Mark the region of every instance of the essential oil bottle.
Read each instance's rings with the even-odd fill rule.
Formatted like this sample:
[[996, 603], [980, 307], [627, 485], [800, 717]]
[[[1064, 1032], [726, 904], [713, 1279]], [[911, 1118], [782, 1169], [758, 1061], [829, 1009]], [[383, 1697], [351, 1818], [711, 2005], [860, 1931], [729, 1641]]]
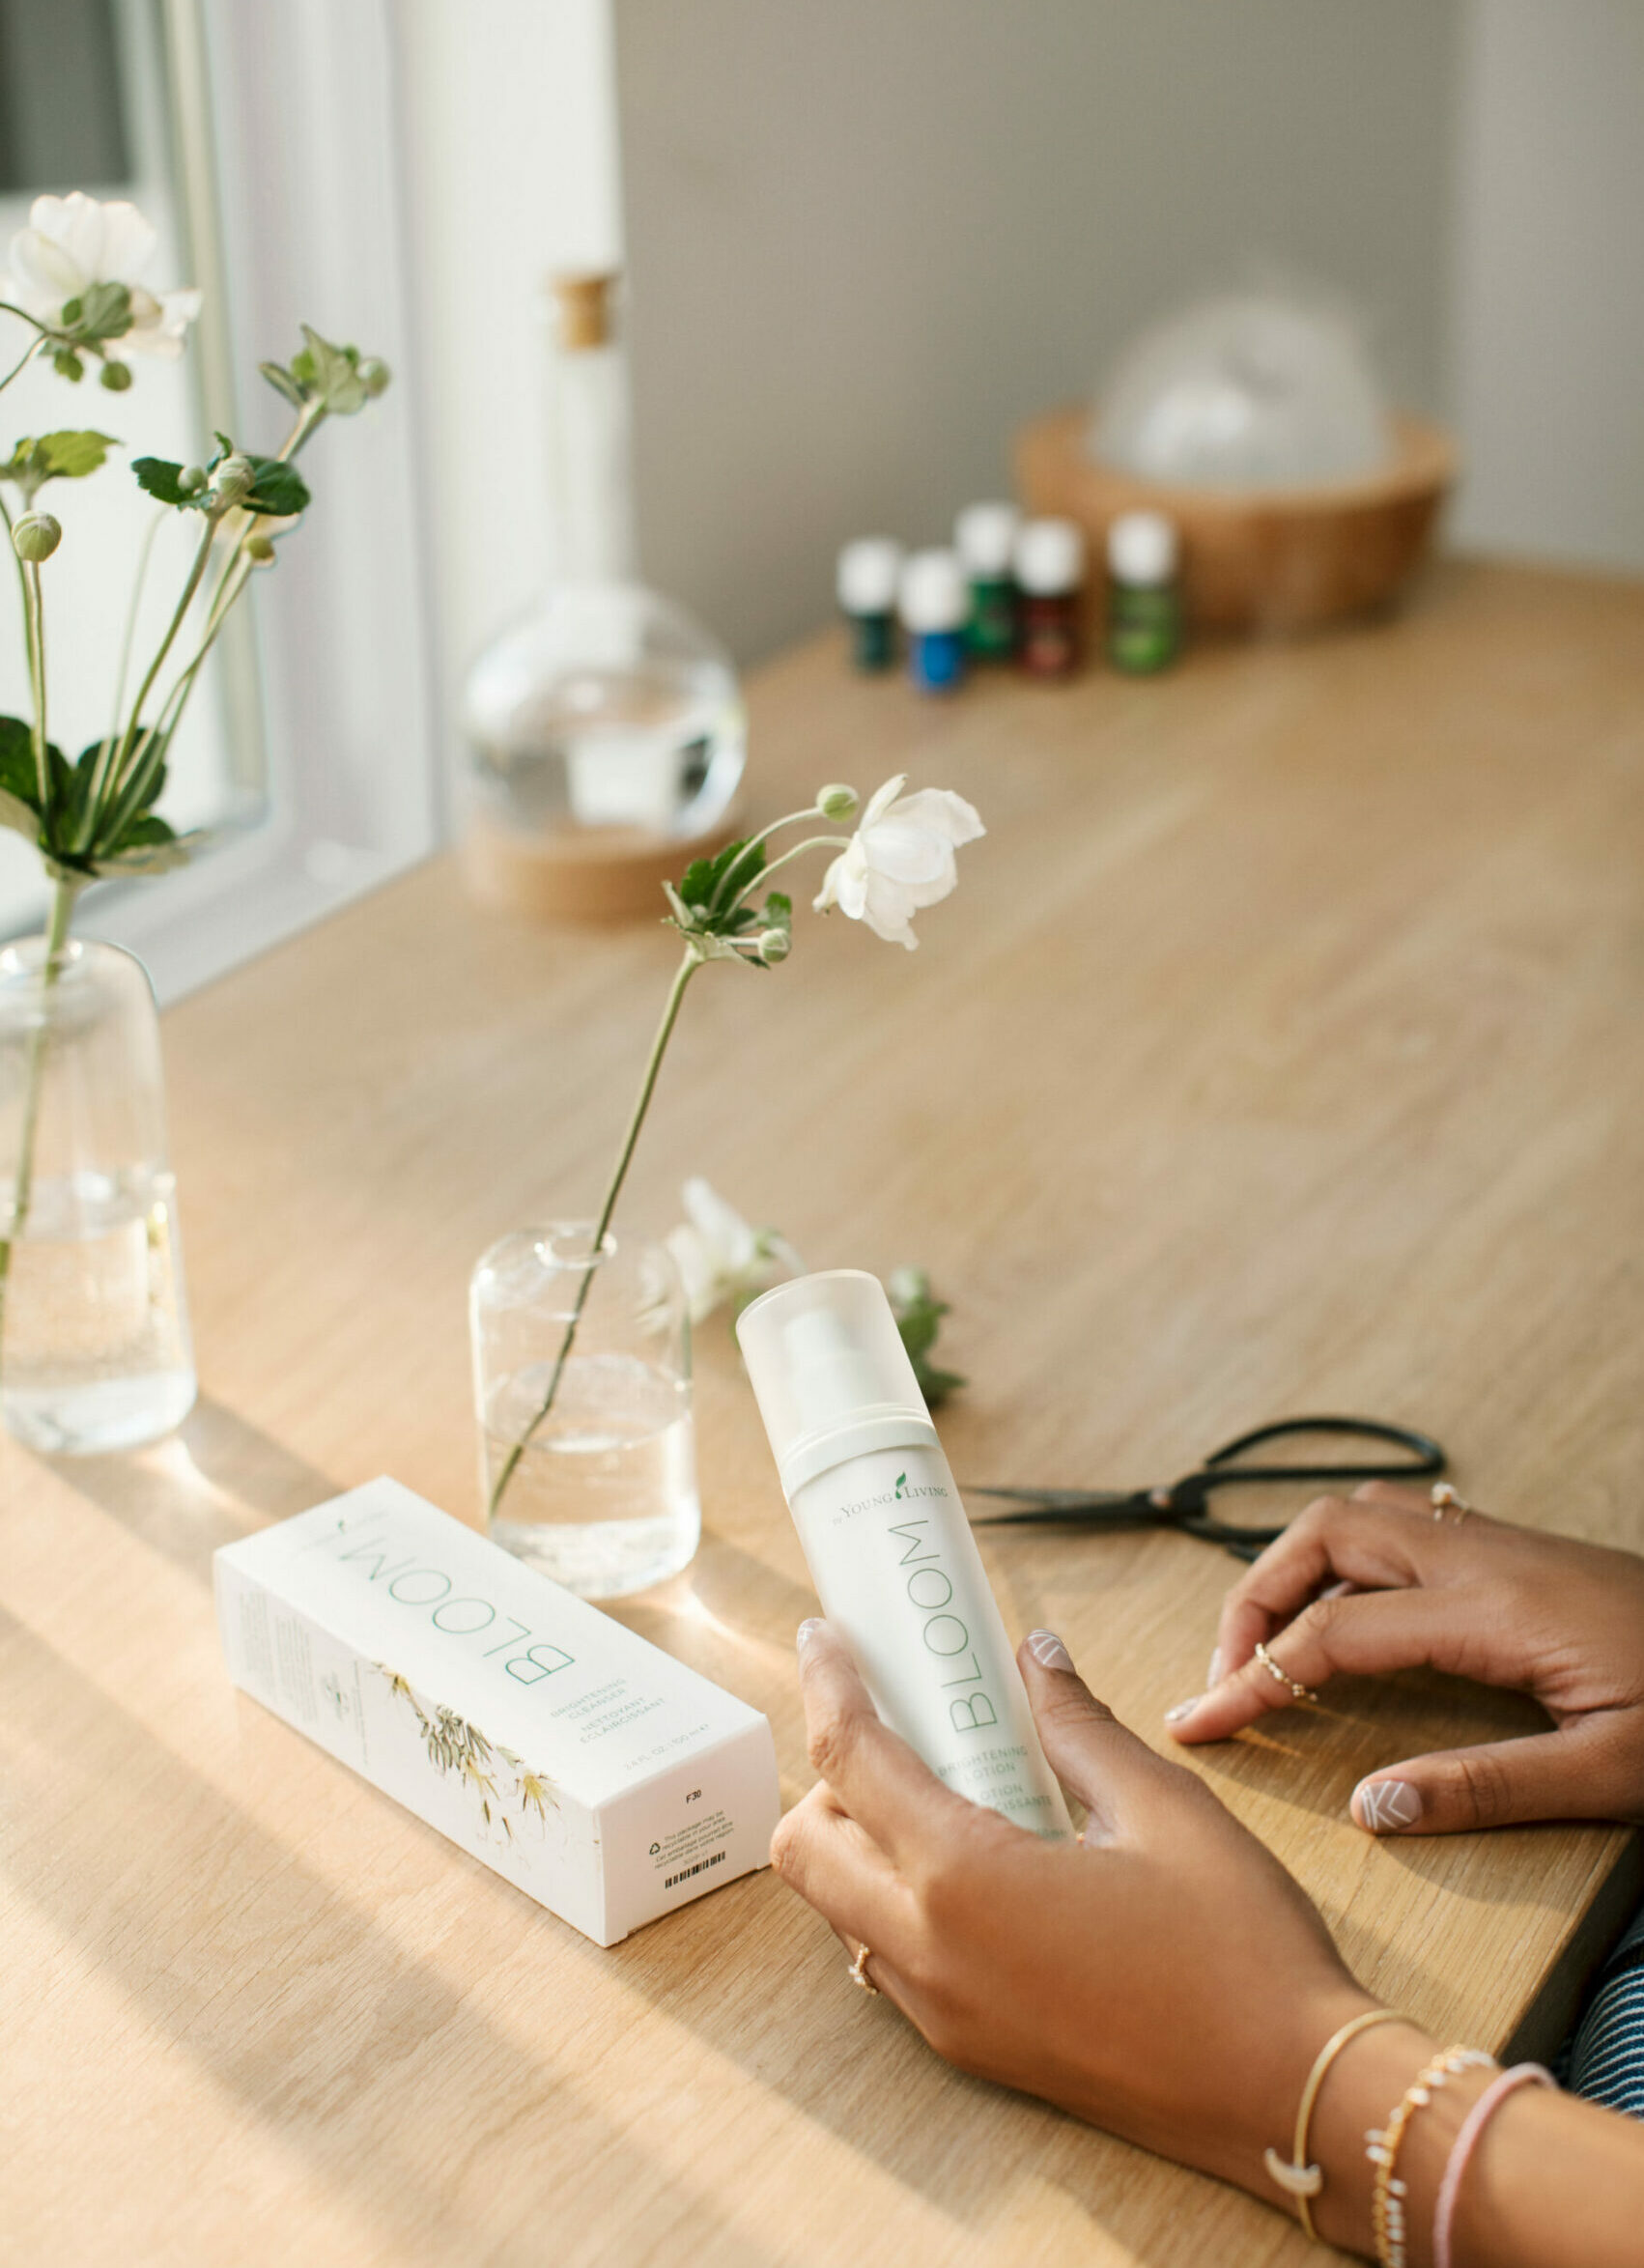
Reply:
[[1049, 1839], [1071, 1836], [1065, 1801], [1042, 1751], [1023, 1681], [969, 1523], [881, 1284], [866, 1272], [838, 1269], [780, 1284], [746, 1308], [735, 1328], [823, 1613], [850, 1649], [883, 1721], [910, 1744], [947, 1787]]
[[913, 553], [903, 568], [899, 591], [901, 620], [907, 635], [910, 678], [921, 691], [931, 694], [951, 693], [962, 683], [965, 671], [965, 634], [970, 605], [969, 587], [959, 557], [950, 550], [932, 549]]
[[1067, 520], [1047, 518], [1026, 521], [1017, 534], [1014, 557], [1015, 577], [1019, 591], [1017, 657], [1023, 669], [1034, 676], [1064, 679], [1077, 669], [1082, 654], [1081, 598], [1086, 567], [1085, 538], [1079, 525]]
[[839, 606], [850, 625], [852, 659], [857, 669], [870, 673], [887, 669], [894, 663], [896, 596], [903, 561], [903, 547], [892, 538], [875, 536], [854, 540], [839, 552], [836, 567], [836, 593]]
[[1015, 505], [1005, 502], [978, 502], [960, 512], [955, 523], [954, 545], [969, 581], [971, 602], [966, 642], [973, 659], [984, 662], [1007, 661], [1015, 651], [1017, 632], [1017, 598], [1013, 569], [1013, 551], [1021, 517]]
[[1120, 515], [1110, 524], [1106, 537], [1109, 575], [1107, 654], [1114, 667], [1131, 673], [1149, 673], [1168, 667], [1179, 654], [1182, 631], [1182, 608], [1178, 578], [1178, 539], [1174, 522], [1155, 511], [1134, 511]]

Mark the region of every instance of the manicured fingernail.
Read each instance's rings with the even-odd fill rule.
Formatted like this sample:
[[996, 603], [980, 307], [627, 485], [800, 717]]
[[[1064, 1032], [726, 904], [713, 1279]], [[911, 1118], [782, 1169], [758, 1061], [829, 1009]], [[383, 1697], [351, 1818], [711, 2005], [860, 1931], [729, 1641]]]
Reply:
[[1222, 1673], [1222, 1651], [1218, 1645], [1210, 1656], [1206, 1673], [1206, 1687], [1213, 1687], [1221, 1681]]
[[1170, 1723], [1179, 1722], [1196, 1711], [1205, 1697], [1200, 1695], [1181, 1702], [1166, 1712], [1165, 1722]]
[[1351, 1799], [1351, 1812], [1361, 1827], [1375, 1835], [1409, 1829], [1421, 1817], [1423, 1806], [1419, 1790], [1411, 1784], [1396, 1779], [1371, 1780], [1360, 1782]]
[[1328, 1601], [1346, 1597], [1356, 1591], [1357, 1586], [1351, 1579], [1342, 1578], [1324, 1588], [1318, 1595], [1319, 1601]]
[[821, 1618], [807, 1618], [798, 1628], [796, 1635], [796, 1646], [801, 1653], [824, 1626]]
[[1059, 1670], [1072, 1671], [1074, 1666], [1070, 1656], [1064, 1644], [1057, 1634], [1047, 1630], [1038, 1630], [1029, 1634], [1027, 1644], [1035, 1660], [1043, 1667]]

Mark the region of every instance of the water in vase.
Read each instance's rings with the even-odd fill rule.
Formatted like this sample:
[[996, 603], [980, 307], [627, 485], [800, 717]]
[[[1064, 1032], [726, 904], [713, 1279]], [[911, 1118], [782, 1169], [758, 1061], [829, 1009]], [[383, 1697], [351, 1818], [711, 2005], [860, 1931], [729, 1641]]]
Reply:
[[[599, 1352], [568, 1359], [550, 1412], [520, 1459], [490, 1529], [494, 1540], [581, 1597], [604, 1600], [640, 1590], [676, 1573], [695, 1551], [700, 1530], [689, 1380], [673, 1376], [630, 1353]], [[490, 1389], [484, 1429], [482, 1483], [487, 1500], [511, 1450], [541, 1404], [553, 1370], [547, 1361], [504, 1376]]]
[[[184, 1297], [174, 1179], [169, 1173], [131, 1171], [115, 1176], [89, 1173], [35, 1182], [22, 1233], [12, 1243], [0, 1347], [0, 1412], [9, 1432], [47, 1454], [92, 1454], [126, 1449], [159, 1437], [177, 1425], [194, 1403], [196, 1387]], [[0, 1184], [0, 1220], [10, 1216], [13, 1192]]]

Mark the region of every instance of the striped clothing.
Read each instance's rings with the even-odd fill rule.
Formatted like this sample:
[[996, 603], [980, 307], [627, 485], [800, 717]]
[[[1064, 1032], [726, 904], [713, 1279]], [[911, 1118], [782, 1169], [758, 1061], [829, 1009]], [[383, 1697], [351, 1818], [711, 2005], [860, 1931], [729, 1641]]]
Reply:
[[1641, 1910], [1601, 1969], [1562, 2059], [1561, 2079], [1571, 2091], [1624, 2113], [1644, 2118], [1644, 1914]]

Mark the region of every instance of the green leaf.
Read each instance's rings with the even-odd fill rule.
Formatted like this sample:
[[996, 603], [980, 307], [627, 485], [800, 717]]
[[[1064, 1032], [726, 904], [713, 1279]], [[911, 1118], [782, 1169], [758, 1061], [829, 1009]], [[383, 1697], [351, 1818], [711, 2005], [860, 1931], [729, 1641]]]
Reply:
[[678, 887], [678, 894], [688, 908], [705, 908], [711, 895], [716, 874], [716, 863], [705, 858], [692, 862]]
[[932, 1408], [939, 1406], [951, 1393], [964, 1387], [968, 1381], [964, 1375], [933, 1367], [921, 1361], [914, 1361], [915, 1376], [928, 1406]]
[[762, 870], [766, 862], [765, 846], [756, 840], [730, 844], [714, 862], [715, 871], [714, 898], [717, 903], [726, 906], [747, 890]]
[[293, 407], [299, 409], [303, 406], [305, 398], [302, 388], [289, 370], [271, 360], [260, 362], [259, 369], [266, 381]]
[[139, 816], [126, 832], [111, 856], [129, 849], [169, 843], [177, 839], [175, 831], [165, 819], [151, 811]]
[[257, 458], [252, 460], [256, 475], [254, 487], [243, 500], [243, 508], [253, 514], [285, 517], [300, 514], [310, 503], [310, 493], [301, 476], [292, 465], [281, 460]]
[[33, 809], [38, 809], [38, 787], [33, 752], [31, 728], [24, 721], [11, 716], [0, 716], [0, 789], [24, 802]]
[[64, 310], [64, 330], [79, 342], [92, 343], [123, 337], [132, 326], [131, 296], [126, 284], [100, 280], [89, 285], [78, 302], [70, 301]]
[[5, 788], [0, 788], [0, 827], [16, 833], [32, 843], [39, 844], [39, 820], [33, 806]]
[[184, 468], [181, 464], [151, 457], [143, 457], [133, 461], [131, 468], [142, 490], [163, 503], [181, 508], [188, 508], [198, 500], [182, 490], [180, 480]]
[[166, 831], [139, 836], [135, 829], [128, 835], [117, 852], [97, 854], [92, 869], [99, 874], [157, 874], [186, 865], [210, 839], [210, 830], [195, 830], [179, 836], [157, 819], [152, 818], [138, 822], [138, 828]]
[[116, 438], [90, 429], [77, 431], [60, 431], [43, 436], [36, 446], [44, 458], [48, 477], [83, 478], [100, 468], [105, 461], [108, 447], [122, 445]]
[[301, 325], [306, 349], [293, 359], [291, 370], [312, 398], [319, 399], [329, 412], [350, 415], [363, 408], [369, 394], [357, 372], [358, 351], [352, 347], [336, 347], [305, 324]]
[[770, 892], [766, 897], [762, 921], [762, 925], [768, 928], [773, 927], [791, 932], [793, 908], [791, 896], [779, 892]]

